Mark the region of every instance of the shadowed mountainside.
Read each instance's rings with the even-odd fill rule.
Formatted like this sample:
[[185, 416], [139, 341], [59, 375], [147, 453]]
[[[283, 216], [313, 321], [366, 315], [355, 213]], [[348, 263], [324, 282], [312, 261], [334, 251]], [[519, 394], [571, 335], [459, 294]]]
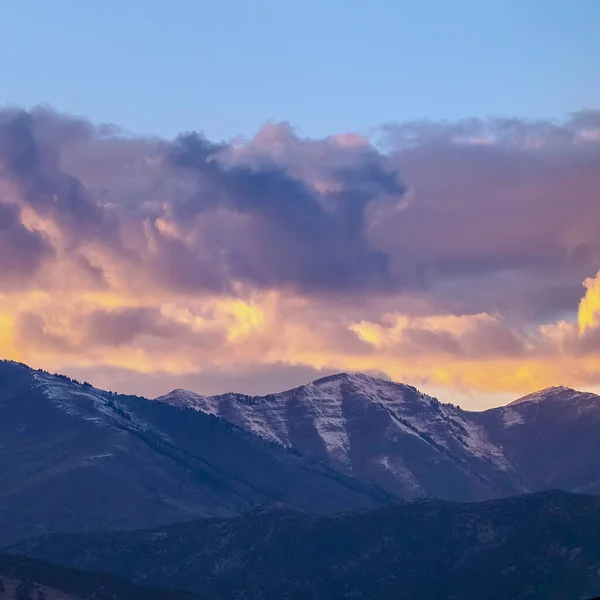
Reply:
[[200, 600], [200, 597], [188, 593], [142, 587], [112, 574], [83, 571], [52, 564], [21, 556], [0, 553], [0, 600]]
[[320, 512], [371, 508], [393, 500], [392, 496], [370, 484], [359, 481], [275, 443], [266, 441], [215, 417], [132, 396], [120, 396], [10, 362], [0, 362], [0, 545], [49, 531], [81, 531], [148, 527], [209, 516], [231, 516], [268, 502], [280, 501], [309, 511]]
[[420, 598], [454, 600], [577, 600], [591, 597], [600, 592], [600, 498], [556, 492], [547, 492], [486, 502], [461, 504], [438, 501], [417, 501], [367, 512], [330, 516], [316, 516], [282, 506], [265, 507], [231, 519], [210, 519], [146, 531], [79, 535], [49, 535], [14, 546], [13, 551], [81, 568], [109, 570], [145, 584], [164, 585], [201, 592], [223, 600], [271, 600], [336, 600], [351, 599], [379, 600]]

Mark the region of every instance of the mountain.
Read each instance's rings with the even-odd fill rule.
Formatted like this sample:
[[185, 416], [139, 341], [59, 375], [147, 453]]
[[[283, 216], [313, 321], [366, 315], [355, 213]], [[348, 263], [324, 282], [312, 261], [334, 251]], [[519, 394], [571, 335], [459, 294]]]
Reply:
[[327, 467], [282, 446], [258, 438], [220, 419], [199, 412], [183, 411], [172, 406], [137, 397], [112, 394], [58, 375], [50, 375], [13, 362], [0, 362], [0, 545], [48, 531], [81, 531], [147, 527], [208, 516], [230, 516], [267, 502], [280, 501], [302, 509], [319, 512], [371, 508], [391, 500], [390, 494]]
[[179, 390], [157, 399], [162, 402], [218, 416], [253, 433], [326, 463], [343, 472], [367, 479], [404, 498], [427, 496], [459, 500], [487, 498], [512, 492], [515, 488], [515, 476], [500, 450], [487, 439], [483, 430], [472, 422], [464, 411], [420, 393], [413, 387], [363, 375], [341, 373], [283, 393], [260, 397], [229, 394], [207, 398]]
[[507, 406], [479, 413], [471, 413], [471, 419], [485, 430], [488, 440], [503, 451], [505, 458], [526, 484], [526, 490], [558, 489], [600, 495], [600, 453], [597, 448], [600, 437], [600, 396], [563, 387], [552, 387], [521, 398]]
[[52, 564], [21, 556], [0, 553], [0, 600], [169, 600], [200, 600], [198, 596], [187, 593], [143, 587], [111, 574], [82, 571]]
[[549, 489], [600, 494], [600, 454], [596, 449], [600, 433], [600, 396], [552, 387], [500, 408], [474, 413], [440, 402], [410, 386], [358, 374], [338, 374], [286, 392], [260, 397], [229, 394], [207, 398], [179, 390], [155, 400], [114, 394], [62, 377], [3, 360], [0, 364], [0, 545], [42, 533], [144, 528], [205, 517], [231, 516], [266, 503], [280, 502], [305, 511], [320, 512], [368, 509], [402, 498], [431, 497], [459, 501], [481, 500]]
[[454, 600], [577, 600], [600, 594], [600, 498], [559, 492], [546, 492], [491, 501], [461, 504], [429, 500], [416, 501], [370, 511], [333, 516], [316, 516], [274, 505], [232, 519], [210, 519], [146, 531], [76, 535], [49, 535], [22, 543], [11, 550], [80, 568], [112, 571], [142, 584], [170, 586], [205, 593], [221, 600], [271, 600], [345, 600], [397, 600], [419, 598]]
[[600, 454], [595, 450], [600, 436], [600, 397], [563, 388], [551, 388], [526, 397], [508, 406], [483, 412], [468, 412], [450, 404], [444, 404], [410, 386], [363, 375], [342, 373], [284, 392], [261, 397], [233, 394], [205, 397], [179, 389], [155, 399], [160, 402], [217, 416], [260, 436], [323, 462], [347, 474], [371, 481], [393, 493], [407, 499], [426, 496], [452, 500], [477, 500], [552, 488], [600, 494]]

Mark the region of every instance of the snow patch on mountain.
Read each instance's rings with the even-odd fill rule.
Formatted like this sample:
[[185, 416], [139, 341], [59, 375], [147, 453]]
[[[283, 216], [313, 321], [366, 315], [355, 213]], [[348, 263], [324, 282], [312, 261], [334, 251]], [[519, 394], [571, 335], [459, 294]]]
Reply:
[[98, 389], [88, 384], [81, 384], [63, 377], [39, 371], [33, 374], [33, 379], [41, 390], [44, 396], [53, 402], [53, 404], [68, 414], [86, 421], [93, 422], [100, 426], [105, 427], [118, 425], [125, 426], [129, 429], [137, 429], [141, 431], [149, 431], [150, 427], [120, 406], [118, 400], [109, 393]]
[[413, 491], [415, 496], [425, 495], [423, 489], [413, 474], [403, 461], [398, 457], [385, 456], [379, 457], [379, 463], [396, 478], [407, 488]]
[[464, 438], [465, 445], [472, 455], [479, 458], [489, 460], [501, 470], [510, 470], [509, 462], [506, 458], [501, 448], [492, 443], [489, 439], [483, 427], [465, 418], [461, 418], [461, 422], [468, 434]]
[[303, 391], [303, 401], [309, 405], [315, 428], [324, 443], [327, 452], [336, 460], [347, 464], [350, 444], [346, 427], [346, 420], [342, 410], [342, 403], [340, 386], [338, 382], [332, 381], [320, 385], [313, 383], [306, 386]]
[[77, 417], [100, 424], [105, 424], [105, 419], [92, 414], [85, 407], [81, 401], [86, 399], [90, 401], [95, 405], [102, 405], [102, 398], [96, 393], [92, 392], [93, 388], [86, 386], [84, 390], [80, 384], [55, 376], [42, 372], [34, 372], [33, 379], [41, 390], [43, 395], [50, 400], [58, 407], [69, 415]]
[[504, 427], [508, 428], [524, 424], [524, 418], [517, 408], [510, 408], [506, 407], [502, 412], [502, 416]]

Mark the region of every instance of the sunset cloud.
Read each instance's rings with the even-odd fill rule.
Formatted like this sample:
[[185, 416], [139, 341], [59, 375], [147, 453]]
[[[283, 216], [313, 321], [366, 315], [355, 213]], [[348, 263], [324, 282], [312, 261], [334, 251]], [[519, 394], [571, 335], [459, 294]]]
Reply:
[[343, 134], [317, 140], [303, 138], [287, 124], [267, 124], [253, 139], [214, 143], [193, 132], [171, 140], [138, 137], [41, 108], [28, 112], [10, 109], [0, 114], [0, 354], [47, 368], [103, 376], [111, 369], [129, 373], [132, 390], [146, 375], [182, 378], [219, 373], [225, 391], [230, 376], [244, 372], [282, 373], [365, 369], [422, 386], [467, 391], [521, 393], [556, 383], [591, 388], [600, 382], [600, 111], [578, 113], [562, 123], [513, 120], [387, 125], [377, 146], [359, 135]]
[[584, 281], [584, 285], [586, 289], [585, 297], [580, 301], [578, 319], [580, 331], [583, 334], [590, 330], [600, 328], [600, 273], [594, 278], [589, 278]]

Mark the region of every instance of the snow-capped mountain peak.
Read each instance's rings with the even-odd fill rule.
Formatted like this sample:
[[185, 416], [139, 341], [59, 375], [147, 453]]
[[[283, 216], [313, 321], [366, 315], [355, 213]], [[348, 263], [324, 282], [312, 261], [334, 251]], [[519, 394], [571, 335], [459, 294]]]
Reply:
[[[291, 448], [349, 474], [370, 479], [379, 485], [408, 497], [431, 494], [419, 471], [424, 468], [428, 471], [448, 468], [455, 472], [458, 485], [462, 479], [471, 479], [474, 468], [471, 462], [493, 465], [496, 470], [504, 472], [510, 470], [501, 449], [489, 441], [482, 427], [465, 412], [452, 405], [446, 405], [408, 385], [360, 373], [338, 373], [280, 393], [261, 396], [230, 394], [208, 397], [179, 389], [156, 399], [183, 408], [190, 408], [220, 417], [258, 436]], [[477, 481], [476, 486], [487, 487], [487, 482]]]
[[404, 392], [411, 394], [416, 393], [422, 399], [431, 400], [429, 396], [419, 393], [414, 387], [401, 383], [397, 383], [390, 380], [377, 377], [358, 372], [343, 372], [315, 380], [309, 384], [297, 389], [303, 389], [303, 388], [315, 390], [322, 394], [330, 393], [337, 394], [351, 390], [358, 393], [362, 393], [370, 397], [382, 400], [400, 400]]
[[536, 403], [550, 401], [558, 401], [563, 402], [586, 399], [592, 400], [596, 399], [600, 402], [600, 397], [595, 394], [587, 392], [582, 392], [568, 387], [560, 386], [553, 386], [531, 393], [512, 402], [507, 406], [513, 406], [528, 403]]
[[401, 384], [397, 384], [389, 380], [369, 375], [359, 372], [342, 372], [323, 377], [313, 381], [308, 385], [321, 386], [334, 383], [345, 384], [349, 384], [359, 386], [373, 386], [382, 384], [393, 385], [403, 385]]
[[168, 393], [158, 397], [154, 400], [161, 402], [184, 408], [194, 408], [198, 405], [202, 406], [202, 404], [207, 398], [192, 391], [179, 388]]

